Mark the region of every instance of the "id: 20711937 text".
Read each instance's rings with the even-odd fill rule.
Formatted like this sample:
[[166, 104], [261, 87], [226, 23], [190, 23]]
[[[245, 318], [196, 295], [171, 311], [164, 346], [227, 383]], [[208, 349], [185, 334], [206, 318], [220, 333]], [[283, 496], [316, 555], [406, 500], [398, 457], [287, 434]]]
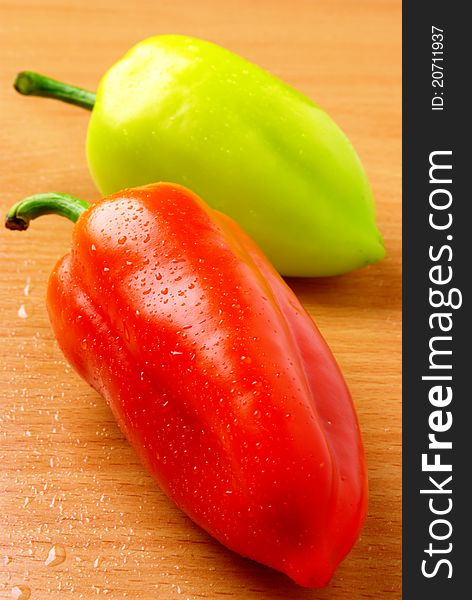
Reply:
[[443, 110], [445, 98], [444, 89], [444, 30], [436, 26], [432, 26], [431, 38], [432, 56], [432, 80], [431, 80], [433, 91], [431, 106], [432, 110]]

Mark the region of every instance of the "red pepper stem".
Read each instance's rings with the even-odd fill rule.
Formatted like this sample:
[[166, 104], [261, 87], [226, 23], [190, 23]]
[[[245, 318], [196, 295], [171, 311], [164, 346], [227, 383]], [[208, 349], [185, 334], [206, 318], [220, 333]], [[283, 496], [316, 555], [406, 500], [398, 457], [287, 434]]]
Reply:
[[15, 230], [26, 230], [31, 220], [46, 214], [56, 214], [66, 217], [75, 223], [82, 213], [89, 207], [89, 203], [81, 199], [67, 194], [55, 193], [45, 193], [30, 196], [16, 203], [10, 210], [6, 216], [5, 225], [8, 229]]
[[67, 84], [30, 71], [23, 71], [18, 74], [14, 83], [14, 87], [20, 94], [25, 95], [39, 96], [51, 98], [79, 106], [88, 110], [92, 110], [95, 104], [96, 94], [78, 87]]

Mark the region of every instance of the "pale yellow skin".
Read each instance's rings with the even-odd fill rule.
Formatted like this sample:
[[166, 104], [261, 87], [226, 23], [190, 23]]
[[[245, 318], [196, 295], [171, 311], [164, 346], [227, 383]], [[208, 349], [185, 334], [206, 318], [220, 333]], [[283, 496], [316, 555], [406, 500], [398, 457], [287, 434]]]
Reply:
[[369, 184], [357, 154], [346, 137], [330, 117], [306, 97], [260, 68], [216, 45], [182, 36], [160, 36], [143, 41], [133, 48], [102, 77], [88, 131], [87, 152], [90, 169], [100, 190], [106, 195], [124, 188], [160, 181], [176, 182], [190, 188], [212, 206], [234, 218], [259, 245], [281, 274], [288, 276], [324, 276], [340, 274], [379, 260], [384, 256], [384, 246], [375, 224], [375, 209]]

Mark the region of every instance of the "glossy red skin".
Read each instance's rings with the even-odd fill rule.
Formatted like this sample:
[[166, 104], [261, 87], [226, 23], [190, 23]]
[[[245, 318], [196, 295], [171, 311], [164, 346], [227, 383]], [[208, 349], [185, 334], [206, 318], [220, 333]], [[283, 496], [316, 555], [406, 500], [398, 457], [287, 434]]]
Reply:
[[367, 483], [363, 449], [356, 417], [350, 396], [333, 356], [308, 314], [262, 253], [233, 221], [211, 209], [187, 189], [172, 184], [158, 184], [121, 192], [97, 202], [82, 215], [74, 228], [71, 252], [58, 262], [49, 280], [48, 309], [54, 331], [65, 356], [83, 378], [107, 400], [119, 424], [138, 455], [171, 499], [207, 532], [238, 553], [286, 573], [301, 586], [324, 587], [357, 538], [366, 513]]

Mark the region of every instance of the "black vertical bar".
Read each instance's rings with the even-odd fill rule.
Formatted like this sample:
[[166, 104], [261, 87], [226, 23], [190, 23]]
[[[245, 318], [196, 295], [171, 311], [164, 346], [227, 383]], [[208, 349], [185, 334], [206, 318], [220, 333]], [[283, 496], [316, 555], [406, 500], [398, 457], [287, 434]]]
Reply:
[[[472, 29], [465, 12], [469, 3], [433, 0], [426, 2], [412, 0], [403, 2], [403, 599], [408, 600], [461, 599], [472, 596], [468, 583], [472, 572], [470, 561], [472, 538], [472, 496], [470, 491], [472, 451], [472, 390], [468, 373], [472, 373], [471, 326], [468, 284], [472, 274], [471, 184], [472, 168], [470, 164], [472, 131], [470, 88]], [[450, 471], [434, 471], [422, 464], [422, 455], [426, 455], [426, 466], [438, 460], [442, 468], [452, 467]], [[441, 166], [430, 173], [432, 163]], [[437, 445], [452, 443], [452, 448]], [[449, 403], [447, 393], [453, 394]]]

